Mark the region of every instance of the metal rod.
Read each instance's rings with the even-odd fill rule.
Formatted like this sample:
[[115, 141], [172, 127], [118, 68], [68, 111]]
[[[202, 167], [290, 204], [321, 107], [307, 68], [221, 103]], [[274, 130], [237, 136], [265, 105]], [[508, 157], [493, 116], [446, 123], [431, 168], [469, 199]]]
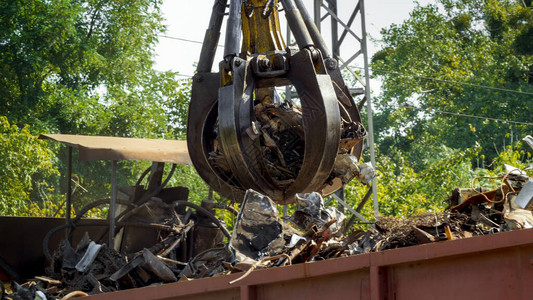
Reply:
[[117, 161], [113, 159], [112, 163], [111, 186], [111, 199], [108, 216], [109, 222], [109, 247], [114, 249], [115, 221], [116, 202], [117, 194], [116, 169], [117, 171]]
[[[342, 63], [343, 63], [344, 68], [346, 68], [357, 80], [364, 88], [365, 84], [365, 83], [356, 72], [351, 69], [346, 62], [341, 57], [337, 57], [338, 60]], [[342, 70], [342, 67], [341, 68]], [[359, 109], [360, 111], [360, 108]]]
[[307, 29], [312, 39], [315, 46], [321, 51], [324, 58], [331, 58], [331, 53], [328, 48], [320, 33], [319, 29], [314, 22], [309, 14], [302, 1], [303, 0], [295, 0], [296, 5], [299, 10], [304, 21]]
[[220, 31], [226, 7], [227, 3], [227, 0], [215, 0], [213, 7], [210, 21], [209, 26], [205, 34], [203, 43], [197, 68], [198, 73], [210, 72], [212, 67], [218, 44], [220, 35]]
[[241, 25], [242, 27], [241, 18], [241, 14], [242, 0], [230, 0], [229, 14], [227, 24], [225, 40], [224, 59], [229, 57], [236, 56], [240, 52], [241, 44]]
[[361, 211], [368, 200], [373, 190], [371, 185], [368, 190], [359, 204], [355, 210], [358, 212], [362, 212]]
[[294, 35], [296, 41], [300, 49], [307, 48], [314, 45], [311, 37], [305, 25], [305, 23], [300, 12], [297, 8], [294, 0], [281, 0], [282, 3], [285, 10], [285, 14], [289, 26]]
[[332, 46], [332, 50], [334, 57], [336, 57], [340, 56], [340, 46], [338, 42], [338, 18], [336, 17], [337, 13], [337, 0], [329, 0], [328, 5], [332, 11], [331, 16], [332, 14], [331, 23], [331, 32]]
[[[352, 24], [355, 19], [356, 16], [360, 9], [360, 4], [358, 3], [351, 16], [347, 24], [348, 27], [351, 27]], [[345, 28], [338, 41], [339, 46], [341, 45], [348, 32]]]
[[[292, 85], [287, 85], [285, 88], [285, 99], [287, 102], [291, 102], [291, 91]], [[287, 45], [289, 45], [291, 44], [290, 39], [291, 41], [291, 31], [289, 26], [287, 23], [287, 35], [286, 33], [287, 39]]]
[[338, 203], [342, 205], [351, 212], [352, 212], [353, 215], [357, 216], [357, 217], [365, 222], [370, 222], [365, 218], [362, 215], [356, 211], [349, 205], [339, 197], [335, 194], [331, 194], [332, 197], [336, 199]]
[[[71, 221], [71, 214], [72, 192], [72, 179], [71, 181], [72, 175], [72, 148], [71, 146], [67, 146], [67, 173], [66, 177], [67, 183], [66, 204], [66, 214], [65, 218], [66, 222], [66, 225], [69, 225]], [[69, 230], [67, 230], [65, 234], [66, 234], [66, 238], [68, 239], [69, 234]]]
[[[334, 193], [337, 197], [344, 201], [345, 199], [345, 192], [344, 194], [345, 188], [343, 184], [342, 187]], [[344, 213], [344, 208], [343, 206], [339, 204], [337, 208], [340, 212]]]
[[[348, 26], [343, 22], [339, 18], [331, 9], [324, 5], [321, 6], [340, 24], [351, 34], [360, 42], [362, 42], [362, 39], [358, 37], [356, 33], [352, 30], [351, 30], [349, 26]], [[361, 11], [362, 13], [362, 8]]]
[[[373, 167], [376, 168], [375, 148], [374, 141], [373, 115], [371, 98], [370, 89], [370, 81], [368, 61], [367, 38], [365, 18], [364, 0], [360, 0], [361, 19], [362, 31], [362, 39], [361, 44], [364, 56], [365, 85], [365, 95], [367, 103], [368, 128], [368, 134], [367, 139], [370, 149], [371, 162]], [[379, 205], [377, 195], [377, 179], [375, 176], [372, 181], [373, 200], [374, 216], [376, 219], [379, 215]]]
[[346, 61], [344, 61], [342, 66], [339, 68], [344, 69], [346, 67], [362, 53], [362, 50], [359, 50]]
[[314, 21], [316, 26], [319, 31], [321, 30], [321, 12], [320, 8], [322, 4], [322, 0], [314, 0]]
[[327, 13], [325, 15], [321, 17], [321, 23], [323, 21], [330, 15], [329, 12], [325, 12]]

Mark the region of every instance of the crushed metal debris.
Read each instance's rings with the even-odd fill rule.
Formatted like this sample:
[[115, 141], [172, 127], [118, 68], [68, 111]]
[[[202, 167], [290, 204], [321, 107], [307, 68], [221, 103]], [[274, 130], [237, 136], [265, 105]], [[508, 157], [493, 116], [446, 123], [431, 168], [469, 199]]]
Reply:
[[[14, 281], [6, 288], [2, 285], [6, 299], [67, 299], [71, 297], [95, 294], [173, 282], [242, 272], [242, 276], [230, 283], [234, 283], [245, 277], [253, 270], [308, 262], [449, 240], [459, 239], [517, 229], [533, 228], [532, 202], [533, 197], [532, 180], [522, 171], [509, 167], [507, 174], [501, 176], [501, 186], [493, 191], [480, 188], [456, 188], [447, 200], [448, 208], [442, 212], [427, 213], [407, 218], [381, 217], [367, 230], [354, 230], [346, 234], [346, 215], [332, 207], [326, 208], [322, 197], [319, 193], [298, 194], [294, 213], [286, 218], [280, 218], [277, 206], [270, 198], [252, 190], [247, 191], [239, 213], [229, 206], [204, 200], [201, 207], [185, 201], [166, 203], [155, 197], [136, 207], [130, 208], [123, 212], [118, 224], [124, 224], [116, 231], [116, 237], [120, 236], [122, 243], [113, 247], [93, 240], [86, 234], [75, 246], [65, 239], [53, 254], [47, 276], [37, 276], [21, 285]], [[235, 225], [231, 233], [225, 228], [224, 223], [216, 218], [214, 212], [216, 208], [225, 209], [236, 215]]]
[[[304, 137], [303, 114], [299, 107], [288, 102], [278, 103], [272, 103], [265, 101], [254, 106], [254, 111], [257, 121], [253, 122], [247, 133], [254, 139], [260, 138], [261, 151], [266, 167], [266, 171], [271, 179], [279, 186], [281, 190], [285, 190], [294, 182], [303, 164], [305, 145]], [[341, 137], [338, 154], [332, 171], [324, 187], [331, 185], [334, 179], [339, 178], [344, 184], [355, 178], [367, 185], [375, 175], [373, 167], [369, 164], [361, 163], [357, 157], [351, 154], [352, 148], [366, 136], [366, 132], [361, 122], [348, 122], [344, 121], [341, 125]], [[213, 151], [209, 153], [209, 160], [220, 172], [225, 173], [227, 177], [231, 178], [231, 170], [221, 144], [217, 140]], [[231, 180], [229, 181], [236, 186], [240, 186], [238, 182]]]

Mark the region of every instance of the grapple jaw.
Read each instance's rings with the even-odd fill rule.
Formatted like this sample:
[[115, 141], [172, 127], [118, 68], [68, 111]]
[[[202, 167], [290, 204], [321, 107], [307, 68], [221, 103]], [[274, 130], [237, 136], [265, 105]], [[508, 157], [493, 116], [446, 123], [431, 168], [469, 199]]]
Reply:
[[[327, 50], [320, 40], [311, 36], [299, 14], [301, 4], [286, 0], [282, 0], [291, 29], [295, 34], [299, 48], [278, 49], [284, 42], [280, 40], [277, 7], [277, 1], [249, 0], [242, 4], [242, 0], [230, 0], [225, 54], [218, 74], [205, 69], [199, 71], [193, 79], [192, 96], [189, 109], [187, 138], [190, 156], [198, 173], [215, 191], [239, 203], [247, 189], [254, 189], [281, 204], [293, 202], [297, 193], [320, 192], [324, 195], [330, 194], [341, 187], [346, 178], [337, 168], [338, 157], [349, 155], [356, 159], [342, 161], [359, 161], [362, 149], [362, 141], [366, 133], [361, 123], [357, 108], [343, 81], [334, 59], [330, 57], [323, 58], [322, 53]], [[279, 96], [275, 87], [294, 85], [300, 103]], [[216, 27], [208, 29], [207, 34], [215, 37], [217, 21], [225, 1], [216, 0], [211, 25]], [[252, 18], [250, 11], [265, 11], [265, 5], [270, 5], [267, 18]], [[205, 66], [204, 60], [212, 61], [212, 52], [203, 49], [199, 65]], [[240, 39], [241, 28], [245, 38], [240, 52], [234, 39]], [[256, 43], [258, 37], [274, 39], [269, 43]], [[250, 28], [269, 30], [265, 33], [250, 32]], [[213, 41], [209, 41], [204, 47], [210, 47]], [[250, 53], [248, 49], [254, 49], [255, 53]]]

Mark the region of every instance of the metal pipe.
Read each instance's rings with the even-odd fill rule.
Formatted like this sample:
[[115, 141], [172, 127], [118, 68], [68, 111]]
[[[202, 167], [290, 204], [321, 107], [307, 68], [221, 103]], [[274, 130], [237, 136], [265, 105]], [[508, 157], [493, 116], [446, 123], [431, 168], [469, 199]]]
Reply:
[[150, 192], [148, 192], [142, 195], [140, 199], [136, 202], [137, 205], [141, 205], [160, 193], [163, 188], [167, 185], [174, 173], [177, 166], [177, 164], [173, 164], [173, 165], [167, 177], [163, 183], [158, 187]]
[[316, 26], [319, 31], [321, 31], [321, 10], [322, 0], [314, 0], [314, 21]]
[[112, 163], [111, 186], [111, 201], [109, 209], [108, 217], [109, 223], [109, 247], [113, 249], [115, 248], [114, 242], [115, 226], [115, 214], [116, 208], [117, 188], [116, 177], [117, 161], [113, 159]]
[[141, 185], [142, 181], [147, 174], [151, 171], [151, 166], [147, 168], [140, 176], [135, 185], [137, 186]]
[[285, 14], [288, 24], [290, 28], [293, 33], [297, 43], [300, 49], [307, 48], [314, 45], [311, 37], [305, 25], [305, 23], [300, 12], [297, 8], [294, 0], [281, 0], [283, 6], [285, 10]]
[[[290, 84], [285, 87], [285, 100], [290, 103], [291, 101], [291, 92], [292, 84], [291, 86]], [[291, 33], [289, 25], [287, 23], [287, 45], [290, 45]]]
[[[95, 201], [88, 204], [78, 211], [76, 217], [71, 221], [74, 225], [90, 210], [98, 206], [110, 203], [111, 199], [101, 199], [96, 201]], [[129, 206], [130, 208], [134, 208], [138, 207], [134, 204], [126, 200], [123, 200], [117, 199], [117, 204], [122, 204], [120, 205]], [[119, 219], [121, 215], [120, 215], [115, 219]]]
[[337, 0], [327, 0], [329, 8], [330, 6], [331, 12], [331, 26], [332, 50], [334, 57], [339, 57], [340, 55], [340, 46], [338, 42], [338, 22], [336, 17], [338, 12], [337, 7]]
[[186, 201], [180, 200], [174, 202], [174, 207], [176, 208], [180, 205], [188, 206], [189, 207], [193, 208], [198, 212], [199, 212], [210, 219], [214, 224], [216, 224], [226, 237], [229, 239], [231, 238], [231, 234], [229, 232], [221, 222], [216, 218], [217, 217], [204, 208], [193, 203], [188, 202]]
[[230, 0], [229, 14], [227, 24], [225, 40], [224, 59], [227, 59], [227, 57], [236, 56], [240, 52], [241, 44], [241, 29], [242, 25], [241, 20], [241, 16], [242, 0]]
[[[367, 38], [365, 18], [364, 0], [360, 0], [361, 21], [362, 29], [362, 39], [361, 44], [364, 57], [365, 85], [365, 96], [367, 103], [368, 129], [368, 133], [367, 137], [370, 148], [370, 153], [372, 166], [376, 168], [375, 150], [374, 139], [373, 117], [372, 104], [370, 90], [370, 81], [368, 61]], [[379, 205], [377, 195], [377, 180], [375, 176], [372, 181], [373, 201], [374, 215], [376, 219], [379, 215]]]
[[300, 12], [301, 15], [305, 23], [305, 25], [312, 39], [314, 44], [321, 52], [324, 58], [331, 58], [331, 53], [328, 48], [320, 33], [319, 29], [309, 14], [302, 1], [303, 0], [295, 0], [295, 3]]
[[211, 70], [218, 45], [219, 40], [220, 36], [220, 31], [225, 11], [227, 4], [227, 0], [215, 0], [213, 7], [210, 21], [209, 26], [205, 33], [199, 60], [197, 68], [197, 73], [211, 72]]
[[[70, 219], [71, 213], [72, 191], [72, 179], [71, 181], [72, 175], [72, 148], [71, 146], [67, 146], [67, 177], [66, 175], [67, 183], [66, 204], [66, 214], [65, 218], [66, 222], [66, 225], [69, 225], [71, 221]], [[66, 231], [66, 239], [68, 239], [69, 233], [70, 232]]]

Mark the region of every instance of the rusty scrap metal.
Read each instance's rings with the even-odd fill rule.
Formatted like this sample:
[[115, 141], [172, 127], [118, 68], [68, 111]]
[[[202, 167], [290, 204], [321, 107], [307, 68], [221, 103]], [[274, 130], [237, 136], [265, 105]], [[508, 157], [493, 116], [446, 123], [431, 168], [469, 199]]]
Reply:
[[230, 243], [230, 247], [235, 251], [237, 260], [240, 261], [245, 257], [257, 261], [267, 257], [273, 256], [278, 254], [282, 251], [287, 239], [296, 232], [289, 227], [280, 220], [276, 204], [268, 197], [252, 190], [247, 190], [241, 209], [236, 221]]
[[527, 181], [522, 188], [514, 201], [520, 208], [525, 209], [531, 210], [531, 209], [533, 205], [533, 181]]
[[187, 145], [185, 141], [174, 140], [152, 139], [131, 138], [100, 136], [72, 135], [68, 134], [41, 134], [38, 138], [54, 140], [79, 150], [79, 159], [83, 161], [102, 160], [140, 160], [164, 162], [179, 164], [192, 164], [187, 149]]
[[[531, 210], [520, 207], [516, 199], [522, 189], [528, 186], [529, 177], [504, 174], [496, 179], [502, 181], [501, 187], [494, 190], [479, 188], [456, 189], [447, 201], [451, 204], [447, 210], [404, 218], [380, 217], [369, 230], [356, 230], [346, 234], [345, 223], [346, 217], [332, 207], [325, 208], [323, 197], [319, 193], [298, 194], [294, 213], [286, 220], [280, 218], [277, 206], [269, 197], [256, 191], [248, 190], [236, 219], [231, 235], [214, 241], [213, 237], [222, 237], [225, 228], [213, 213], [213, 208], [225, 209], [224, 205], [206, 201], [201, 206], [179, 201], [165, 206], [155, 199], [129, 209], [138, 213], [125, 214], [131, 222], [143, 218], [143, 214], [158, 212], [164, 217], [146, 219], [147, 224], [159, 223], [158, 237], [155, 243], [133, 253], [118, 253], [104, 244], [93, 241], [86, 235], [73, 247], [66, 240], [54, 255], [49, 276], [36, 278], [25, 285], [16, 286], [10, 293], [30, 294], [34, 297], [43, 292], [48, 299], [59, 298], [76, 291], [93, 294], [168, 282], [180, 281], [236, 273], [243, 273], [230, 283], [236, 284], [251, 274], [254, 270], [347, 256], [449, 240], [454, 240], [533, 226], [533, 217]], [[207, 228], [214, 234], [193, 234], [197, 229], [201, 231]], [[190, 249], [199, 244], [204, 245], [195, 252]]]
[[522, 139], [533, 149], [533, 137], [530, 135], [525, 135], [527, 136]]
[[[216, 234], [209, 237], [208, 243], [203, 243], [204, 253], [211, 251], [215, 243], [223, 242], [224, 233], [229, 237], [229, 232], [215, 216], [211, 209], [216, 207], [232, 210], [226, 205], [211, 205], [207, 200], [202, 207], [185, 201], [176, 201], [168, 205], [155, 197], [138, 206], [131, 206], [119, 217], [118, 228], [131, 225], [150, 229], [152, 231], [144, 231], [143, 236], [133, 239], [138, 232], [130, 232], [122, 236], [123, 243], [129, 240], [127, 247], [119, 247], [121, 254], [106, 245], [92, 241], [86, 233], [74, 249], [66, 239], [51, 258], [50, 279], [36, 278], [35, 281], [47, 286], [51, 295], [60, 298], [73, 291], [81, 291], [91, 294], [143, 286], [151, 284], [177, 281], [183, 271], [192, 263], [200, 261], [200, 265], [193, 266], [196, 274], [186, 274], [192, 278], [211, 276], [222, 271], [218, 269], [205, 271], [206, 261], [195, 254], [203, 249], [194, 244], [194, 230], [199, 229], [196, 239], [201, 242], [206, 229]], [[69, 225], [64, 225], [50, 231], [45, 240], [45, 246], [51, 235]], [[77, 222], [80, 218], [75, 218], [75, 226], [82, 226], [87, 224]], [[192, 208], [195, 212], [188, 210], [181, 208]], [[225, 256], [220, 261], [228, 260]], [[177, 214], [178, 210], [184, 214]], [[22, 289], [21, 293], [27, 292]]]

